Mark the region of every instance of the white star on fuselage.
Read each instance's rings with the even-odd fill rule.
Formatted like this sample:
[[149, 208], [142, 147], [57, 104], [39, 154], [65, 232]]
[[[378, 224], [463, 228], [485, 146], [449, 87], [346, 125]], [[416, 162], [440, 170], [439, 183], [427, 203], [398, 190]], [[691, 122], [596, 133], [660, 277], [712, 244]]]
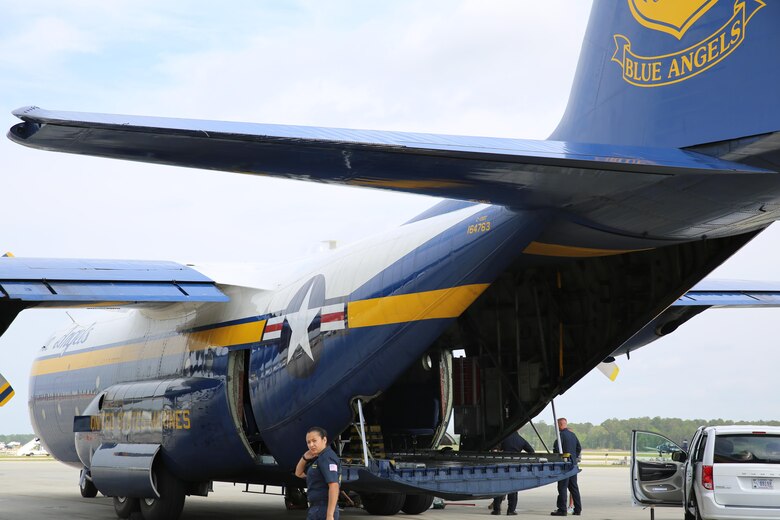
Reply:
[[309, 341], [309, 334], [308, 329], [313, 320], [321, 310], [321, 308], [309, 308], [312, 289], [314, 284], [312, 284], [309, 288], [298, 312], [287, 314], [286, 319], [291, 331], [290, 341], [288, 349], [287, 360], [289, 364], [298, 348], [300, 346], [310, 359], [314, 360]]

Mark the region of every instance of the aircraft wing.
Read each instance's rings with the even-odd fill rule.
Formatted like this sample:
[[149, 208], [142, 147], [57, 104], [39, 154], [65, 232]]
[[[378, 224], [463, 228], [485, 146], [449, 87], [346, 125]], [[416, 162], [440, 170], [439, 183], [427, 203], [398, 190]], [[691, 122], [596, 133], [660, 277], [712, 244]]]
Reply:
[[[211, 279], [190, 267], [172, 262], [108, 260], [52, 259], [0, 257], [0, 336], [4, 333], [19, 313], [24, 309], [37, 306], [76, 307], [96, 307], [192, 302], [221, 302], [229, 300]], [[14, 395], [14, 389], [0, 373], [0, 407], [6, 404]]]
[[673, 307], [756, 307], [773, 307], [780, 306], [780, 283], [772, 282], [737, 280], [709, 280], [705, 279], [691, 289], [674, 303]]
[[10, 128], [9, 138], [20, 144], [41, 149], [155, 163], [404, 191], [455, 199], [484, 201], [508, 206], [572, 208], [606, 198], [620, 198], [633, 191], [678, 175], [761, 174], [764, 170], [694, 152], [671, 148], [658, 148], [498, 138], [226, 122], [51, 111], [26, 106], [13, 113], [24, 121]]
[[183, 302], [187, 301], [206, 302], [227, 301], [227, 297], [218, 289], [213, 281], [192, 268], [172, 262], [112, 260], [54, 259], [3, 257], [0, 261], [0, 303], [9, 303], [70, 305], [121, 302]]
[[15, 394], [14, 390], [8, 381], [0, 373], [0, 407], [5, 406]]

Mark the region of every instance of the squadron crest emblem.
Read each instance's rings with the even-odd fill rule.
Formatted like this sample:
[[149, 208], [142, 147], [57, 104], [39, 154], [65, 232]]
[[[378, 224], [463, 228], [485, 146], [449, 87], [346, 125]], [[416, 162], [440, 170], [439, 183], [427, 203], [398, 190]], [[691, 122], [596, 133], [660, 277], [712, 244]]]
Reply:
[[[746, 37], [747, 27], [753, 16], [767, 4], [762, 0], [734, 0], [733, 9], [726, 13], [716, 31], [692, 44], [687, 42], [676, 52], [654, 55], [634, 50], [630, 39], [622, 34], [614, 34], [615, 51], [611, 59], [621, 67], [623, 80], [637, 87], [659, 87], [681, 82], [704, 72], [724, 60], [742, 44]], [[634, 19], [645, 28], [670, 35], [681, 41], [689, 29], [710, 11], [720, 0], [626, 0]], [[726, 10], [718, 9], [714, 16], [720, 16]]]
[[674, 36], [679, 40], [692, 25], [712, 7], [716, 4], [719, 0], [629, 0], [629, 6], [634, 17], [641, 25], [654, 30], [665, 32]]

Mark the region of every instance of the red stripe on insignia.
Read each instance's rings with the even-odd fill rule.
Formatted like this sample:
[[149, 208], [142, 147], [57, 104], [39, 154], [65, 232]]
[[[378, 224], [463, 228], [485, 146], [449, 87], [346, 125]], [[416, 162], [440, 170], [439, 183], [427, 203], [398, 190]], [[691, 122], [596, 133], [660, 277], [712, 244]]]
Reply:
[[277, 323], [279, 324], [275, 324], [267, 325], [265, 331], [266, 333], [270, 332], [274, 332], [282, 329], [283, 325], [283, 323]]
[[329, 322], [338, 321], [343, 321], [345, 314], [342, 310], [341, 312], [330, 313], [328, 314], [323, 314], [321, 318], [321, 322], [325, 323]]

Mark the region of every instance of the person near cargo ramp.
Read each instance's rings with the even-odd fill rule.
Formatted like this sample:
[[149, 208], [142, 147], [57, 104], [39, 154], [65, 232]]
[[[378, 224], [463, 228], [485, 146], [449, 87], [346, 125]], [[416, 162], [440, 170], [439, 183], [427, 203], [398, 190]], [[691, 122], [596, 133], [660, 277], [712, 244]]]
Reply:
[[[572, 477], [558, 481], [557, 485], [558, 489], [557, 508], [555, 511], [551, 512], [551, 516], [567, 516], [567, 490], [571, 492], [574, 503], [573, 515], [581, 515], [582, 507], [581, 499], [577, 482], [577, 474], [575, 473]], [[569, 453], [576, 467], [581, 455], [581, 445], [575, 434], [567, 428], [568, 423], [566, 418], [559, 418], [557, 422], [560, 433], [560, 438], [562, 446], [562, 450], [558, 450], [558, 441], [556, 440], [554, 444], [554, 451], [557, 452]]]
[[[500, 449], [504, 452], [512, 452], [519, 453], [524, 451], [528, 453], [534, 453], [533, 447], [517, 432], [515, 432], [501, 442]], [[507, 494], [508, 502], [507, 515], [516, 515], [516, 508], [518, 501], [518, 492]], [[504, 496], [499, 496], [494, 498], [491, 515], [501, 515], [501, 506]]]
[[341, 463], [339, 458], [333, 450], [328, 446], [327, 433], [322, 427], [310, 427], [306, 435], [306, 442], [309, 449], [302, 456], [295, 469], [295, 476], [307, 479], [307, 493], [309, 504], [307, 520], [339, 520], [339, 515], [337, 504], [340, 491], [341, 473]]

